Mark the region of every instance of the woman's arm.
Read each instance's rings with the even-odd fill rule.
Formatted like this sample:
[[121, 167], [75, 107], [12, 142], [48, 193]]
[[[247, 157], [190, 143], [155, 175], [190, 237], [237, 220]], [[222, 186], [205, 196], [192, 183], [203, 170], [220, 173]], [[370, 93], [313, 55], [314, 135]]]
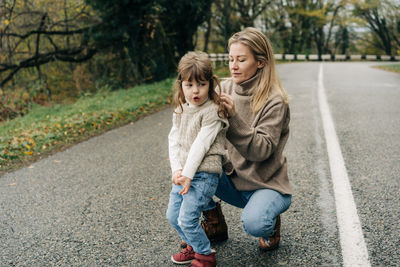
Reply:
[[237, 113], [229, 119], [230, 126], [227, 133], [227, 138], [243, 157], [250, 161], [259, 162], [268, 159], [274, 152], [280, 140], [281, 134], [287, 111], [287, 105], [278, 101], [263, 109], [257, 124], [254, 128], [248, 125], [241, 116]]

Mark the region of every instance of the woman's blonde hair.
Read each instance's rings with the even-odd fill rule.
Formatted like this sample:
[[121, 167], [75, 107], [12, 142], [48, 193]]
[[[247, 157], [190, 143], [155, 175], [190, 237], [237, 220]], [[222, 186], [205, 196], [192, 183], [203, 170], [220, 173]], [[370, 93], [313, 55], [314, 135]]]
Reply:
[[258, 83], [251, 93], [252, 97], [252, 109], [253, 113], [257, 113], [265, 104], [271, 90], [279, 90], [283, 100], [287, 105], [289, 101], [289, 97], [282, 86], [278, 75], [276, 69], [273, 50], [269, 40], [263, 33], [255, 28], [249, 27], [232, 35], [228, 43], [228, 51], [232, 44], [239, 42], [249, 47], [253, 54], [256, 60], [264, 63], [264, 67], [257, 71], [261, 71]]
[[[202, 52], [194, 52], [192, 51], [185, 54], [180, 60], [178, 66], [178, 76], [175, 82], [175, 91], [174, 100], [175, 108], [180, 108], [181, 112], [183, 111], [182, 105], [186, 103], [186, 101], [183, 90], [182, 85], [182, 81], [188, 81], [190, 82], [195, 81], [199, 83], [203, 81], [209, 81], [209, 89], [208, 96], [210, 100], [211, 100], [219, 106], [218, 111], [218, 116], [222, 118], [227, 118], [227, 110], [222, 104], [220, 97], [222, 91], [218, 77], [214, 74], [211, 61], [206, 53]], [[218, 87], [218, 90], [215, 89]]]

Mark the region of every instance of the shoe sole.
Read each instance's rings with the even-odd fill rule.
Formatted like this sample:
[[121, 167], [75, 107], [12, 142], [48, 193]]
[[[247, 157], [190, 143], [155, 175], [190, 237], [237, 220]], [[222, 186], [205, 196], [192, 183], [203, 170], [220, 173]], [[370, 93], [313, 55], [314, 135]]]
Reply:
[[173, 256], [171, 256], [171, 261], [176, 264], [182, 265], [190, 263], [194, 260], [192, 259], [193, 260], [183, 261], [179, 261], [181, 262], [174, 260]]
[[268, 248], [264, 248], [260, 246], [259, 245], [260, 250], [265, 251], [270, 251], [275, 250], [279, 248], [279, 244], [273, 247]]

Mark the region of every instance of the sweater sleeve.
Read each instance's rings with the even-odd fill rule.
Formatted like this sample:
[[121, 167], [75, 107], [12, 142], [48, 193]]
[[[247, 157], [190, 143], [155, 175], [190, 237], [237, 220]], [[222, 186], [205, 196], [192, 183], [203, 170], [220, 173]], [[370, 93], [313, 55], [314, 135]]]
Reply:
[[182, 167], [179, 160], [179, 152], [178, 133], [178, 129], [176, 123], [176, 116], [174, 113], [173, 118], [173, 123], [172, 127], [168, 136], [169, 146], [169, 154], [170, 162], [172, 173], [177, 170], [182, 169]]
[[205, 155], [210, 148], [219, 132], [223, 127], [223, 121], [217, 120], [202, 127], [199, 132], [191, 147], [184, 167], [182, 173], [182, 175], [187, 177], [193, 180], [193, 178]]
[[249, 126], [239, 114], [237, 114], [229, 119], [230, 126], [227, 133], [227, 138], [231, 144], [235, 147], [242, 156], [248, 160], [256, 162], [263, 161], [269, 158], [274, 152], [280, 140], [281, 133], [287, 110], [287, 106], [282, 102], [275, 102], [272, 106], [261, 111], [262, 113], [256, 126], [254, 127]]

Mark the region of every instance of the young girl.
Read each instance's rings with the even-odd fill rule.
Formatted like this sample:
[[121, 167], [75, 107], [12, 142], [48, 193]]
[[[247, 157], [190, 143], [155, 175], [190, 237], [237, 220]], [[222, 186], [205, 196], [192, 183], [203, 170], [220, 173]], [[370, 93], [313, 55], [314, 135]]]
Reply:
[[172, 172], [172, 187], [167, 212], [169, 223], [176, 229], [182, 240], [187, 243], [187, 247], [170, 258], [174, 263], [181, 264], [192, 262], [191, 266], [216, 266], [215, 251], [211, 250], [209, 240], [199, 223], [199, 218], [204, 207], [208, 205], [216, 191], [219, 178], [222, 173], [222, 160], [224, 152], [225, 133], [228, 127], [227, 114], [220, 101], [220, 97], [215, 90], [216, 86], [220, 86], [217, 78], [213, 73], [211, 62], [206, 54], [201, 52], [189, 52], [180, 59], [178, 67], [178, 76], [175, 86], [177, 90], [175, 97], [175, 110], [173, 116], [173, 125], [169, 135], [169, 153]]

